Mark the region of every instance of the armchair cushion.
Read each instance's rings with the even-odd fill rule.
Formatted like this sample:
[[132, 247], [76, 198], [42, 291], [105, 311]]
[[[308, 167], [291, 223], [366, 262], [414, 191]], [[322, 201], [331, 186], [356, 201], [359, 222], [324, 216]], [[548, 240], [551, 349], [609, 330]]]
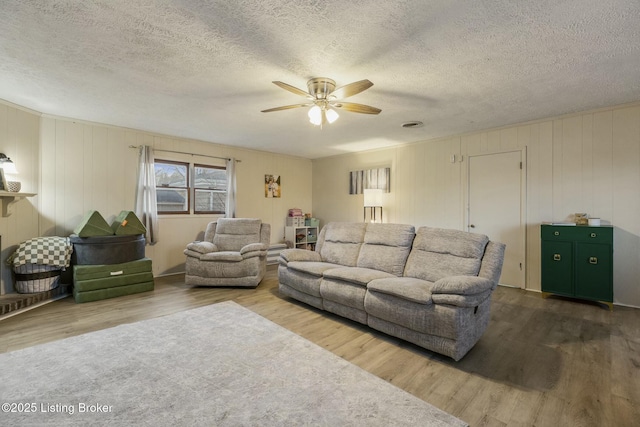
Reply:
[[243, 255], [253, 252], [267, 251], [268, 250], [268, 246], [264, 244], [260, 243], [252, 243], [247, 245], [246, 245], [240, 249], [240, 254]]
[[241, 248], [249, 244], [261, 241], [261, 219], [240, 218], [221, 218], [217, 220], [217, 224], [212, 242], [222, 251], [240, 251]]
[[219, 251], [216, 245], [210, 242], [202, 241], [195, 241], [188, 244], [187, 249], [197, 253], [204, 254]]
[[215, 261], [238, 262], [244, 259], [239, 252], [224, 251], [220, 252], [213, 252], [201, 255], [200, 258], [201, 261]]

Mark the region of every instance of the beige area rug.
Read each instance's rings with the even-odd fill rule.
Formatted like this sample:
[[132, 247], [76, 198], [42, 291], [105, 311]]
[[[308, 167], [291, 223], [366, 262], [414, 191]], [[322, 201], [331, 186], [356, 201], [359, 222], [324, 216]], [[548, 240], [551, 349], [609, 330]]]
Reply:
[[8, 426], [36, 425], [187, 426], [461, 426], [465, 423], [243, 307], [233, 302], [225, 302], [158, 318], [120, 326], [0, 355], [0, 398], [2, 405], [0, 424]]

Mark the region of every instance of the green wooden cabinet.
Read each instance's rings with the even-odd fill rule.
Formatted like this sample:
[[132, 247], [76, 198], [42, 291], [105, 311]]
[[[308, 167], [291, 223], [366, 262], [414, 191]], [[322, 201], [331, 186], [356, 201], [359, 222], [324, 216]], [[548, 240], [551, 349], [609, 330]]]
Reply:
[[542, 260], [541, 271], [542, 291], [544, 297], [552, 294], [601, 302], [607, 304], [612, 310], [613, 294], [613, 226], [607, 226], [594, 227], [588, 226], [560, 226], [542, 224], [541, 229], [541, 254]]

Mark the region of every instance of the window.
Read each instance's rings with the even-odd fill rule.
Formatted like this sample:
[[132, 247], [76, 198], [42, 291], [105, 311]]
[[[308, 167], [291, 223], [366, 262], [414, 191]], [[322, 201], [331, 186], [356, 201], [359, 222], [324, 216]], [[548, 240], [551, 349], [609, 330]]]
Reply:
[[[155, 170], [158, 214], [187, 214], [191, 212], [198, 214], [224, 214], [226, 209], [226, 194], [227, 180], [225, 167], [197, 164], [193, 165], [193, 181], [191, 177], [191, 163], [155, 159]], [[194, 200], [193, 207], [190, 200]]]
[[203, 213], [224, 214], [226, 209], [227, 182], [226, 169], [227, 168], [195, 164], [194, 167], [194, 213], [198, 214]]
[[185, 163], [160, 160], [156, 160], [154, 164], [155, 168], [157, 204], [158, 213], [189, 213], [189, 164]]

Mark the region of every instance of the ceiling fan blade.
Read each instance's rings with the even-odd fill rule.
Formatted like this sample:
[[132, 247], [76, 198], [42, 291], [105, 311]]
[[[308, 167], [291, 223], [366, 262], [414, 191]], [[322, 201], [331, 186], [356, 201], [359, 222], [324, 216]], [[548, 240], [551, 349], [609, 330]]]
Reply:
[[337, 97], [335, 99], [340, 99], [352, 96], [357, 94], [373, 86], [372, 82], [366, 79], [345, 85], [336, 89], [329, 95]]
[[280, 81], [273, 81], [273, 83], [282, 88], [295, 94], [306, 97], [312, 99], [311, 95], [307, 92], [290, 85]]
[[379, 114], [382, 110], [371, 106], [361, 104], [346, 102], [336, 102], [334, 103], [330, 103], [331, 106], [348, 111], [352, 112], [368, 114]]
[[297, 104], [284, 106], [272, 108], [260, 111], [263, 112], [269, 112], [286, 110], [295, 108], [304, 107], [308, 107], [314, 105], [313, 103], [308, 103], [304, 104]]

